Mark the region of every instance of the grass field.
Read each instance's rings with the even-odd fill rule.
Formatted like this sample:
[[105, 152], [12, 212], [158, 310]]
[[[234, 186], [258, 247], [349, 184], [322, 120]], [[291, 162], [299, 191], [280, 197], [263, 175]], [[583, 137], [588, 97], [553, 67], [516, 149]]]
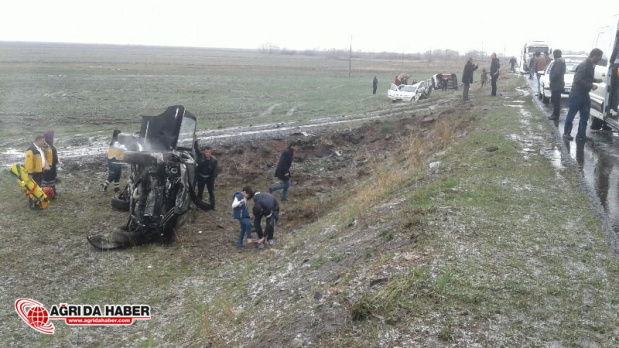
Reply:
[[[161, 48], [27, 44], [0, 43], [0, 108], [2, 124], [0, 136], [29, 136], [49, 127], [68, 134], [87, 133], [123, 127], [138, 127], [139, 115], [153, 115], [161, 113], [167, 106], [180, 104], [199, 117], [199, 129], [246, 125], [288, 120], [304, 120], [334, 115], [361, 114], [368, 111], [388, 109], [391, 103], [385, 96], [394, 76], [404, 72], [419, 80], [428, 78], [433, 74], [444, 71], [461, 73], [461, 65], [450, 62], [433, 63], [404, 61], [353, 61], [350, 78], [348, 57], [333, 59], [324, 57], [267, 55], [249, 51], [224, 51], [190, 48]], [[371, 94], [373, 76], [379, 78], [379, 88], [376, 97]]]

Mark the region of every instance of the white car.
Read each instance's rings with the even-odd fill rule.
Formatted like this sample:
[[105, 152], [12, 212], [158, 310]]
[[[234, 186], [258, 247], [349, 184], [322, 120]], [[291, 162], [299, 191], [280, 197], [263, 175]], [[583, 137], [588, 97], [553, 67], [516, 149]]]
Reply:
[[423, 98], [427, 98], [430, 93], [430, 87], [428, 87], [427, 81], [422, 81], [412, 85], [401, 85], [397, 86], [392, 83], [387, 93], [389, 100], [390, 98], [393, 102], [398, 101], [410, 101], [408, 102], [417, 101]]
[[[566, 71], [564, 77], [565, 85], [564, 90], [562, 93], [562, 98], [567, 98], [570, 92], [576, 68], [581, 62], [588, 57], [585, 55], [565, 55], [561, 57], [565, 60], [566, 66]], [[551, 94], [550, 85], [550, 71], [555, 62], [553, 59], [546, 67], [540, 79], [540, 88], [542, 92], [539, 96], [543, 103], [547, 104], [549, 102]]]

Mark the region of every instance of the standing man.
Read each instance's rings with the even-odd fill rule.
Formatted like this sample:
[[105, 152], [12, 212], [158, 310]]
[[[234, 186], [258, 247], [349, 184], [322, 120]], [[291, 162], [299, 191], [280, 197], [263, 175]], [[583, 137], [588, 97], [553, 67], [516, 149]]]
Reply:
[[590, 100], [589, 91], [597, 89], [597, 86], [592, 83], [598, 83], [603, 81], [594, 78], [594, 70], [595, 66], [601, 59], [603, 53], [599, 48], [594, 48], [590, 53], [589, 57], [585, 60], [576, 68], [576, 72], [573, 80], [572, 87], [569, 97], [569, 109], [565, 120], [563, 136], [565, 140], [573, 140], [571, 133], [573, 120], [577, 112], [581, 113], [577, 135], [577, 141], [585, 141], [589, 139], [586, 136], [586, 128], [590, 111]]
[[449, 76], [450, 75], [443, 74], [442, 77], [442, 89], [443, 91], [447, 91]]
[[470, 85], [473, 81], [473, 73], [478, 67], [478, 65], [473, 64], [473, 57], [469, 57], [469, 58], [464, 68], [462, 77], [463, 87], [463, 100], [469, 100], [469, 95], [468, 95], [470, 87]]
[[51, 170], [43, 172], [42, 183], [41, 187], [51, 187], [53, 191], [53, 195], [56, 196], [56, 189], [55, 185], [57, 176], [57, 168], [59, 161], [56, 147], [53, 145], [54, 139], [54, 131], [48, 131], [44, 133], [44, 138], [48, 148], [45, 149], [46, 155], [46, 159], [49, 163]]
[[269, 193], [282, 189], [281, 200], [283, 201], [287, 201], [287, 195], [290, 184], [291, 175], [290, 174], [290, 168], [292, 164], [293, 160], [294, 153], [298, 147], [296, 141], [292, 141], [286, 149], [282, 153], [279, 160], [274, 176], [283, 182], [269, 187]]
[[373, 83], [373, 94], [376, 94], [377, 89], [378, 85], [378, 80], [376, 76], [374, 76]]
[[545, 57], [542, 57], [540, 52], [536, 52], [535, 54], [534, 69], [537, 79], [537, 96], [541, 95], [541, 87], [540, 80], [541, 76], [538, 72], [544, 70], [546, 66], [546, 61]]
[[535, 57], [534, 55], [529, 58], [529, 67], [528, 65], [529, 71], [529, 79], [532, 80], [535, 72]]
[[[50, 168], [48, 161], [45, 156], [44, 150], [43, 150], [46, 144], [44, 136], [39, 135], [35, 137], [34, 142], [26, 149], [24, 166], [26, 171], [28, 172], [28, 176], [39, 186], [41, 186], [43, 177], [43, 172], [49, 170]], [[30, 208], [34, 210], [39, 209], [35, 201], [29, 198]]]
[[499, 60], [496, 56], [496, 53], [492, 53], [491, 58], [490, 76], [491, 78], [491, 96], [496, 96], [497, 86], [497, 81], [499, 76], [499, 72], [500, 66]]
[[196, 169], [197, 173], [197, 187], [198, 191], [197, 196], [202, 201], [205, 184], [207, 188], [209, 196], [209, 202], [213, 210], [215, 210], [215, 202], [214, 181], [217, 177], [218, 173], [218, 163], [216, 158], [212, 154], [212, 148], [209, 146], [205, 146], [202, 151], [202, 155], [198, 159], [198, 164]]
[[[263, 249], [264, 245], [265, 233], [269, 247], [274, 244], [273, 240], [274, 228], [279, 216], [279, 206], [276, 198], [271, 193], [266, 193], [256, 192], [253, 198], [255, 204], [252, 210], [254, 217], [254, 227], [257, 233], [258, 237], [257, 245], [258, 249]], [[264, 234], [261, 225], [262, 216], [266, 218], [266, 224]]]
[[561, 95], [565, 89], [564, 75], [566, 71], [566, 66], [565, 61], [562, 57], [562, 51], [559, 49], [555, 49], [553, 52], [555, 62], [550, 69], [549, 75], [551, 94], [551, 102], [553, 106], [553, 111], [552, 115], [547, 118], [550, 120], [558, 120], [560, 113], [560, 107]]

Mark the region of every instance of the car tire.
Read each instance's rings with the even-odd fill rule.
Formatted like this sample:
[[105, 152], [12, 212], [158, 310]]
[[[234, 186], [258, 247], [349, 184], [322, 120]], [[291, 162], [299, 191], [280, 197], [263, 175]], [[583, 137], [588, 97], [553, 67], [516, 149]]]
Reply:
[[605, 122], [602, 120], [596, 117], [590, 116], [591, 126], [590, 124], [590, 129], [595, 130], [600, 130], [604, 126]]
[[544, 104], [548, 104], [550, 100], [549, 97], [546, 96], [544, 91], [542, 91], [542, 103]]
[[129, 202], [124, 199], [117, 197], [112, 197], [111, 200], [111, 206], [116, 209], [120, 211], [129, 211], [130, 209], [130, 202]]

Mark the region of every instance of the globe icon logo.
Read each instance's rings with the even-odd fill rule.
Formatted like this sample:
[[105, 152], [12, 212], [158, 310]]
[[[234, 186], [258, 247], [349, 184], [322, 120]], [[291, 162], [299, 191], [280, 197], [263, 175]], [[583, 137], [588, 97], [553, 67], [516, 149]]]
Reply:
[[49, 317], [48, 312], [44, 307], [40, 306], [35, 306], [30, 309], [27, 314], [28, 321], [31, 326], [37, 328], [43, 327], [49, 321]]

